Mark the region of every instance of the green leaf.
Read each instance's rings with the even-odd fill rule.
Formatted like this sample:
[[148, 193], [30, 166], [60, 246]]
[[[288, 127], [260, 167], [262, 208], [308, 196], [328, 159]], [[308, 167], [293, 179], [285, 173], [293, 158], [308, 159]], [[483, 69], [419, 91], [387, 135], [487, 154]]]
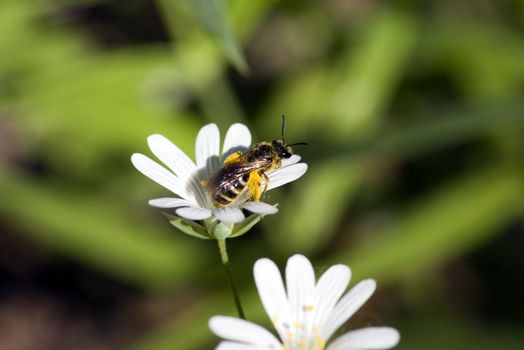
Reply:
[[397, 11], [388, 9], [377, 14], [359, 30], [359, 41], [356, 45], [348, 40], [345, 50], [336, 62], [324, 62], [289, 79], [279, 88], [273, 91], [273, 101], [261, 111], [258, 119], [261, 130], [267, 125], [267, 115], [278, 115], [283, 111], [293, 117], [293, 128], [289, 128], [290, 136], [301, 135], [318, 130], [319, 126], [329, 129], [333, 140], [363, 139], [374, 133], [381, 124], [385, 116], [383, 112], [390, 102], [402, 78], [402, 74], [408, 67], [420, 33], [419, 23], [417, 19]]
[[243, 222], [235, 226], [232, 233], [229, 237], [229, 238], [233, 238], [238, 237], [246, 233], [255, 225], [261, 220], [262, 216], [258, 214], [252, 214], [246, 218]]
[[522, 215], [523, 208], [522, 201], [524, 189], [520, 174], [499, 168], [491, 170], [477, 170], [454, 183], [441, 188], [434, 195], [422, 199], [410, 209], [398, 214], [394, 222], [380, 233], [360, 244], [354, 245], [335, 257], [329, 259], [330, 263], [342, 263], [350, 265], [355, 272], [356, 278], [373, 277], [383, 282], [411, 276], [440, 262], [470, 250], [497, 234], [508, 222]]
[[245, 73], [249, 70], [242, 52], [233, 33], [229, 22], [226, 15], [226, 8], [223, 0], [190, 0], [186, 2], [191, 8], [195, 16], [201, 25], [217, 42], [220, 48], [226, 56], [231, 62], [240, 72]]
[[203, 239], [211, 239], [211, 238], [204, 227], [190, 220], [185, 219], [175, 216], [164, 213], [164, 215], [168, 218], [170, 223], [179, 230], [183, 233], [196, 238]]

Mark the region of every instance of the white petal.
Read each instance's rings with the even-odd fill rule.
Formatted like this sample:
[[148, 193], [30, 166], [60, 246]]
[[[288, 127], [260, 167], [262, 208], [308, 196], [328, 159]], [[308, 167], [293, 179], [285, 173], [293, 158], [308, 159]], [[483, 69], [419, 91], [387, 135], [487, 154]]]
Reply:
[[148, 137], [148, 144], [152, 152], [180, 178], [188, 178], [197, 171], [196, 166], [190, 158], [174, 144], [162, 135], [155, 134]]
[[222, 161], [226, 158], [231, 154], [237, 151], [245, 152], [251, 144], [251, 135], [249, 130], [244, 124], [236, 123], [231, 125], [226, 134], [222, 151]]
[[136, 169], [149, 178], [164, 187], [183, 198], [190, 201], [195, 201], [194, 196], [189, 194], [186, 190], [185, 185], [177, 176], [143, 154], [137, 153], [132, 155], [131, 160]]
[[344, 265], [336, 265], [329, 268], [320, 278], [315, 289], [315, 306], [317, 309], [315, 313], [315, 323], [321, 330], [326, 323], [331, 321], [328, 318], [335, 305], [343, 294], [349, 283], [351, 275], [350, 269]]
[[182, 182], [190, 186], [190, 190], [186, 190], [193, 194], [200, 204], [203, 205], [206, 200], [206, 196], [202, 187], [195, 176], [197, 172], [197, 167], [189, 157], [175, 145], [162, 135], [155, 134], [148, 137], [148, 144], [153, 154], [172, 170]]
[[400, 339], [400, 334], [396, 329], [388, 327], [371, 327], [349, 332], [339, 337], [329, 346], [327, 350], [339, 350], [382, 349], [388, 349], [397, 345]]
[[286, 159], [287, 158], [282, 159], [282, 167], [285, 167], [290, 165], [295, 164], [299, 162], [301, 158], [301, 156], [294, 154], [291, 157]]
[[246, 202], [242, 204], [242, 208], [257, 214], [266, 215], [277, 214], [278, 210], [275, 206], [262, 202], [254, 202], [250, 201], [252, 202]]
[[307, 170], [308, 166], [304, 163], [297, 163], [299, 164], [294, 164], [286, 167], [280, 168], [268, 174], [269, 181], [269, 185], [267, 190], [270, 190], [295, 180], [302, 176]]
[[294, 322], [300, 322], [302, 318], [301, 316], [308, 305], [309, 297], [313, 294], [315, 286], [315, 277], [313, 268], [309, 260], [305, 256], [297, 254], [289, 258], [286, 267], [286, 288], [288, 296], [288, 301], [290, 306], [291, 318]]
[[227, 223], [239, 223], [243, 221], [244, 221], [245, 217], [241, 210], [238, 208], [234, 208], [227, 207], [223, 208], [214, 209], [213, 214], [216, 218], [222, 222]]
[[200, 179], [203, 180], [207, 179], [219, 166], [219, 158], [220, 136], [219, 130], [216, 124], [208, 124], [201, 128], [197, 136], [195, 148], [197, 167], [200, 173]]
[[213, 215], [212, 214], [211, 210], [204, 208], [192, 206], [189, 207], [185, 207], [176, 209], [176, 214], [181, 217], [191, 220], [204, 220], [209, 218]]
[[281, 337], [281, 338], [285, 339], [287, 331], [283, 325], [283, 323], [290, 324], [289, 315], [289, 306], [283, 282], [279, 271], [274, 262], [266, 258], [257, 260], [254, 266], [254, 275], [255, 281], [262, 304], [267, 314]]
[[264, 328], [256, 324], [238, 318], [223, 316], [214, 316], [209, 321], [209, 326], [212, 332], [218, 336], [224, 339], [236, 341], [257, 346], [258, 347], [265, 348], [280, 347], [280, 343], [274, 335]]
[[335, 306], [328, 318], [329, 321], [321, 331], [321, 336], [325, 339], [327, 339], [354, 314], [370, 297], [376, 289], [376, 284], [374, 280], [370, 279], [359, 282], [356, 286], [355, 286], [345, 295], [341, 299]]
[[162, 208], [174, 208], [186, 206], [196, 206], [196, 203], [191, 202], [180, 198], [169, 198], [165, 197], [167, 198], [161, 198], [153, 199], [149, 200], [148, 204], [155, 207]]
[[[223, 341], [214, 349], [217, 350], [272, 350], [276, 348], [261, 347], [247, 344], [243, 343], [233, 342], [227, 341]], [[281, 349], [283, 348], [279, 347], [275, 349]]]

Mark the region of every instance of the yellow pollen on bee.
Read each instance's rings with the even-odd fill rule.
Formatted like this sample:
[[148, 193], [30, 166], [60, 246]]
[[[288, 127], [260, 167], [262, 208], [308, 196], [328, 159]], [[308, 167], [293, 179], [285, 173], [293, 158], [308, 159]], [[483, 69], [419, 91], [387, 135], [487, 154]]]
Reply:
[[243, 153], [239, 151], [238, 151], [229, 155], [224, 161], [224, 163], [225, 165], [232, 164], [239, 161], [239, 160]]
[[255, 201], [259, 201], [262, 195], [262, 179], [260, 174], [256, 171], [252, 171], [247, 182], [248, 191], [249, 191], [251, 198]]

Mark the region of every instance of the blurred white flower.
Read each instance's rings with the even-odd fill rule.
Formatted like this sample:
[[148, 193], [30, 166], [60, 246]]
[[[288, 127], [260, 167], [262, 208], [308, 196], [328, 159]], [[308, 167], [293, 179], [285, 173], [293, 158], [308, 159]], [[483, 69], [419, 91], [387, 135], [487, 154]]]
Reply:
[[265, 258], [257, 261], [254, 267], [254, 275], [260, 298], [266, 311], [278, 333], [280, 340], [267, 330], [256, 324], [238, 318], [222, 316], [215, 316], [210, 319], [209, 324], [212, 331], [224, 340], [217, 346], [216, 350], [324, 350], [347, 350], [388, 349], [395, 346], [401, 337], [396, 329], [388, 327], [370, 327], [348, 332], [335, 339], [326, 348], [326, 344], [332, 335], [369, 299], [376, 287], [375, 281], [371, 279], [361, 281], [348, 292], [343, 294], [349, 282], [351, 274], [350, 269], [344, 265], [336, 265], [329, 268], [316, 283], [313, 269], [309, 260], [301, 255], [294, 255], [288, 260], [285, 273], [286, 277], [286, 288], [277, 267], [271, 260]]
[[[218, 127], [214, 124], [209, 124], [202, 127], [197, 136], [195, 145], [196, 163], [175, 145], [163, 136], [157, 134], [149, 136], [147, 140], [152, 152], [166, 167], [159, 164], [143, 154], [137, 153], [133, 154], [131, 158], [133, 165], [144, 175], [174, 193], [178, 197], [168, 197], [149, 200], [149, 205], [161, 208], [174, 208], [177, 216], [189, 220], [204, 220], [216, 218], [220, 222], [230, 225], [240, 223], [245, 220], [243, 209], [259, 215], [275, 214], [278, 210], [275, 206], [262, 202], [245, 201], [241, 199], [224, 208], [217, 208], [212, 205], [209, 195], [202, 186], [201, 182], [206, 180], [223, 165], [223, 160], [232, 153], [238, 151], [246, 152], [251, 145], [251, 135], [249, 130], [245, 125], [237, 123], [232, 125], [228, 130], [220, 154], [220, 135]], [[294, 154], [291, 158], [282, 160], [282, 167], [273, 171], [267, 172], [269, 184], [266, 190], [270, 190], [297, 179], [306, 172], [308, 166], [304, 163], [299, 163], [300, 157]]]

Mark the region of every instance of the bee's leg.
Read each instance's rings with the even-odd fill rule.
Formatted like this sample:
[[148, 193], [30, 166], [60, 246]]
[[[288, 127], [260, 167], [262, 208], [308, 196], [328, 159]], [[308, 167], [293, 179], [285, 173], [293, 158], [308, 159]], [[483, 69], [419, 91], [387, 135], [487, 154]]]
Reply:
[[243, 153], [239, 151], [238, 151], [229, 155], [224, 161], [224, 165], [228, 165], [237, 162], [240, 157], [241, 157]]
[[251, 171], [247, 184], [248, 190], [251, 194], [251, 198], [255, 201], [259, 201], [262, 195], [262, 180], [261, 176], [257, 171], [253, 171], [252, 173]]
[[266, 173], [261, 174], [264, 176], [264, 188], [262, 192], [262, 193], [266, 192], [267, 189], [269, 185], [269, 179]]

